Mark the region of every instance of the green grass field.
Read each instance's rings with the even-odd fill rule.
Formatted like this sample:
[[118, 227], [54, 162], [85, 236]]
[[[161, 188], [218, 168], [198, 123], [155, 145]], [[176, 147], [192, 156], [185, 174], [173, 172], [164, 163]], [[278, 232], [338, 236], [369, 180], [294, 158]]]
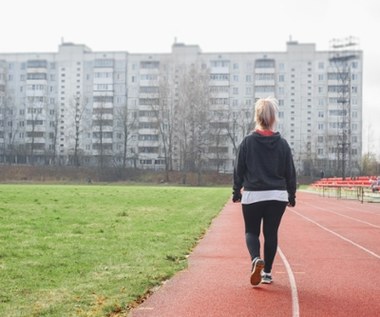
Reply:
[[106, 185], [102, 186], [44, 185], [0, 185], [0, 316], [121, 316], [125, 316], [128, 308], [151, 289], [187, 265], [186, 256], [230, 197], [230, 188], [214, 188], [123, 186]]

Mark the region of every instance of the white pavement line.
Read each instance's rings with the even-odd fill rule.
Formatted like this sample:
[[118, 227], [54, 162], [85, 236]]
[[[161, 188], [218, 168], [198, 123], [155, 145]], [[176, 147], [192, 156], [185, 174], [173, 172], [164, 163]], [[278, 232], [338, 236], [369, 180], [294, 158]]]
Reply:
[[316, 209], [322, 210], [326, 212], [332, 213], [346, 218], [359, 222], [373, 227], [375, 228], [379, 228], [380, 230], [380, 226], [376, 225], [373, 224], [356, 218], [349, 216], [333, 211], [330, 210], [325, 208], [315, 206], [315, 205], [308, 203], [304, 203], [307, 205], [311, 206]]
[[281, 257], [286, 269], [289, 279], [291, 288], [292, 304], [292, 317], [299, 317], [300, 315], [299, 310], [299, 306], [298, 293], [295, 278], [289, 263], [286, 258], [284, 254], [278, 246], [278, 251]]
[[321, 225], [315, 221], [293, 210], [290, 211], [292, 212], [303, 218], [312, 223], [316, 225], [322, 229], [328, 232], [357, 247], [362, 250], [379, 259], [380, 259], [380, 255], [379, 255], [372, 251], [366, 248], [339, 234]]

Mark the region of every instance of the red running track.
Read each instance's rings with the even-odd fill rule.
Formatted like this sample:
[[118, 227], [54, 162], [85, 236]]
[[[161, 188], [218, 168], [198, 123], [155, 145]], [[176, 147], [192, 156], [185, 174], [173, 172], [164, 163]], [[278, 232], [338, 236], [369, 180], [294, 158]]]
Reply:
[[280, 317], [315, 316], [380, 316], [380, 205], [325, 198], [310, 193], [298, 192], [297, 197], [297, 206], [286, 210], [280, 229], [279, 238], [279, 251], [275, 260], [273, 271], [274, 284], [251, 287], [249, 282], [250, 262], [244, 239], [244, 229], [240, 204], [227, 203], [220, 215], [214, 220], [208, 232], [190, 256], [188, 269], [179, 273], [166, 283], [142, 304], [130, 312], [130, 317], [160, 317], [241, 316]]

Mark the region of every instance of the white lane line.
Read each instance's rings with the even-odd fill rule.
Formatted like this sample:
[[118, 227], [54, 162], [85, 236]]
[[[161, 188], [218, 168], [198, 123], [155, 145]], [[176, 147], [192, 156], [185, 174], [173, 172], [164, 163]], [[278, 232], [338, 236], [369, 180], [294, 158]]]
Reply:
[[[352, 210], [360, 213], [365, 213], [377, 216], [380, 216], [379, 210], [378, 206], [375, 207], [373, 206], [377, 204], [368, 204], [367, 202], [366, 207], [372, 210], [358, 210], [358, 208], [354, 208], [350, 206], [347, 206], [352, 202], [357, 202], [359, 201], [345, 200], [339, 200], [341, 201], [335, 200], [330, 200], [330, 203], [336, 205], [342, 206], [343, 203], [345, 207], [343, 208]], [[310, 194], [317, 195], [322, 198], [326, 198], [321, 196], [318, 193], [309, 191], [302, 191]], [[339, 203], [334, 203], [337, 202]]]
[[314, 205], [309, 203], [305, 203], [306, 205], [311, 206], [315, 209], [323, 210], [323, 211], [335, 214], [352, 220], [365, 224], [371, 226], [375, 228], [379, 228], [380, 230], [380, 226], [364, 221], [361, 220], [353, 217], [338, 213], [339, 212], [332, 211], [328, 209], [320, 207], [318, 207]]
[[285, 266], [289, 279], [291, 288], [292, 306], [292, 317], [299, 317], [300, 315], [299, 310], [299, 306], [298, 293], [295, 278], [289, 263], [286, 258], [279, 246], [278, 248], [278, 252], [280, 255]]
[[312, 223], [316, 225], [322, 229], [328, 232], [357, 247], [362, 250], [379, 259], [380, 259], [380, 255], [379, 255], [372, 251], [366, 248], [339, 234], [321, 225], [315, 221], [297, 212], [293, 209], [294, 210], [289, 210], [292, 212], [303, 218]]

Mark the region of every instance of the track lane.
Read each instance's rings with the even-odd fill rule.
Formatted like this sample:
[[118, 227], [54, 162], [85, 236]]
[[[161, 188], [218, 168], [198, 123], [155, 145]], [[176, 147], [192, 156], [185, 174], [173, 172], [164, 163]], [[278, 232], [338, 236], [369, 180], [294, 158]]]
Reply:
[[[189, 257], [189, 268], [178, 274], [170, 280], [142, 304], [131, 312], [131, 317], [151, 316], [180, 317], [203, 316], [253, 316], [270, 317], [327, 316], [377, 316], [380, 310], [380, 285], [379, 281], [380, 267], [380, 260], [359, 247], [358, 240], [367, 249], [379, 243], [379, 229], [364, 223], [375, 219], [368, 219], [377, 209], [371, 206], [366, 214], [366, 207], [361, 207], [360, 212], [355, 211], [359, 205], [299, 192], [297, 196], [297, 207], [288, 209], [284, 216], [280, 229], [279, 250], [273, 266], [274, 284], [252, 288], [249, 284], [249, 258], [244, 239], [244, 229], [240, 204], [227, 203], [223, 211], [214, 221], [205, 237]], [[328, 212], [314, 208], [319, 206], [335, 211]], [[352, 243], [344, 236], [348, 234], [353, 234]], [[339, 213], [350, 216], [343, 218]]]
[[360, 211], [353, 212], [347, 211], [344, 206], [336, 206], [330, 205], [327, 209], [327, 207], [314, 206], [314, 205], [309, 204], [309, 206], [313, 207], [314, 210], [318, 210], [335, 214], [339, 216], [359, 222], [367, 224], [370, 226], [380, 229], [380, 218], [379, 218], [371, 213], [370, 214]]
[[274, 264], [274, 269], [280, 272], [272, 285], [261, 285], [253, 288], [250, 284], [250, 266], [249, 254], [245, 244], [243, 219], [240, 204], [234, 204], [229, 202], [218, 217], [214, 220], [208, 232], [189, 257], [189, 268], [179, 273], [165, 284], [142, 304], [129, 314], [133, 317], [149, 316], [166, 317], [195, 317], [206, 316], [229, 317], [233, 316], [250, 317], [292, 317], [292, 295], [289, 280], [286, 269], [279, 255]]
[[[380, 273], [380, 262], [378, 258], [351, 243], [332, 233], [339, 228], [344, 228], [348, 225], [342, 222], [342, 217], [333, 213], [327, 213], [313, 208], [322, 204], [329, 206], [329, 198], [323, 198], [312, 194], [298, 193], [297, 208], [287, 210], [280, 231], [280, 246], [293, 269], [299, 294], [300, 316], [377, 316], [380, 311], [380, 285], [375, 282]], [[363, 235], [371, 239], [364, 238], [366, 242], [374, 240], [373, 247], [380, 239], [379, 230], [375, 228], [369, 234], [367, 225], [360, 223], [342, 230], [344, 235], [349, 231], [356, 231], [355, 237]], [[330, 232], [317, 225], [322, 223], [327, 224]], [[312, 222], [299, 215], [313, 217]], [[354, 222], [348, 218], [344, 220]], [[331, 208], [336, 208], [334, 203]], [[364, 247], [368, 247], [367, 243]]]
[[[306, 195], [305, 198], [302, 202], [302, 207], [299, 212], [307, 221], [314, 221], [327, 230], [331, 230], [337, 234], [357, 244], [361, 247], [369, 250], [378, 255], [380, 254], [380, 244], [378, 240], [380, 236], [380, 219], [364, 213], [368, 205], [366, 204], [361, 205], [361, 210], [358, 212], [346, 212], [345, 208], [356, 205], [356, 202], [350, 201], [340, 205], [335, 203], [321, 207], [321, 206], [326, 198], [321, 198], [317, 200], [320, 204], [309, 202]], [[314, 196], [311, 196], [312, 199], [318, 199]], [[293, 211], [297, 213], [297, 208]]]

